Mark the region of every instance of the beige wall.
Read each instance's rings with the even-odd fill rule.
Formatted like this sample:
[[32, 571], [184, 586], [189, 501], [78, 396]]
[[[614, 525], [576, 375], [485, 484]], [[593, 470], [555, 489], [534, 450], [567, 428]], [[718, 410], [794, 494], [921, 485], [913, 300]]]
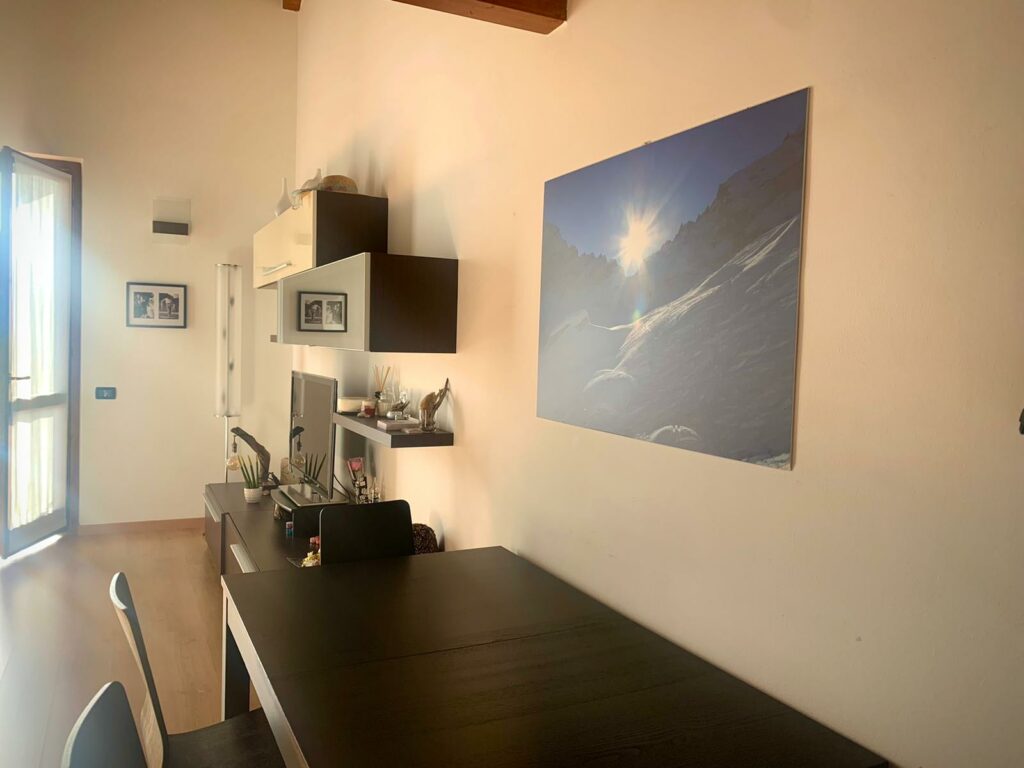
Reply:
[[[417, 518], [443, 524], [451, 547], [504, 543], [667, 636], [906, 766], [1012, 766], [1024, 764], [1019, 718], [1024, 702], [1024, 529], [1018, 492], [1024, 457], [1015, 417], [1024, 403], [1024, 237], [1022, 11], [1020, 2], [699, 2], [687, 0], [576, 0], [567, 26], [545, 38], [382, 0], [306, 0], [299, 21], [297, 164], [301, 176], [321, 167], [354, 176], [363, 190], [391, 198], [391, 250], [461, 259], [459, 354], [455, 356], [366, 356], [295, 347], [296, 366], [340, 376], [358, 388], [371, 361], [396, 364], [407, 386], [423, 391], [451, 375], [455, 400], [445, 416], [458, 432], [456, 448], [412, 451], [379, 457], [390, 495], [409, 498]], [[807, 85], [812, 96], [795, 470], [777, 471], [538, 420], [534, 415], [543, 182], [584, 165]]]
[[[81, 523], [199, 516], [202, 484], [223, 478], [223, 423], [214, 417], [214, 263], [244, 263], [248, 286], [252, 231], [272, 217], [282, 178], [294, 166], [296, 20], [274, 0], [131, 0], [106, 0], [84, 3], [42, 0], [31, 3], [2, 2], [3, 45], [0, 49], [0, 141], [22, 150], [84, 158], [84, 209], [81, 486]], [[188, 330], [127, 329], [124, 320], [125, 283], [132, 280], [188, 284]], [[161, 197], [191, 199], [193, 234], [185, 244], [169, 244], [151, 235], [152, 200]], [[259, 434], [268, 433], [255, 402], [253, 341], [247, 342], [244, 422]], [[118, 386], [117, 401], [97, 402], [92, 395], [97, 385]], [[263, 355], [261, 365], [274, 364], [274, 357]], [[245, 312], [255, 316], [251, 294]]]

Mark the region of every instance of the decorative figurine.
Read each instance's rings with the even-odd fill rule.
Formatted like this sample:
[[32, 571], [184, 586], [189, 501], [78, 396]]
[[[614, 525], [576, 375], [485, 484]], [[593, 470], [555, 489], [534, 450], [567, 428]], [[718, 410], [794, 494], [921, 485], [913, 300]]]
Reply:
[[319, 189], [322, 182], [321, 168], [317, 168], [316, 175], [305, 181], [299, 189], [298, 192], [310, 192]]
[[366, 465], [363, 457], [346, 458], [346, 466], [349, 472], [352, 485], [352, 493], [355, 503], [359, 504], [368, 503], [371, 499], [369, 492], [369, 482], [365, 473]]
[[396, 420], [401, 420], [406, 418], [404, 411], [408, 408], [410, 401], [408, 391], [402, 390], [399, 395], [399, 399], [391, 405], [391, 410], [386, 414], [386, 418]]
[[287, 189], [287, 179], [285, 176], [282, 180], [282, 194], [274, 210], [275, 216], [279, 216], [286, 211], [292, 208], [292, 199], [290, 194]]
[[445, 384], [441, 389], [436, 392], [431, 392], [424, 396], [420, 403], [420, 429], [425, 432], [431, 432], [436, 431], [437, 427], [436, 420], [436, 412], [443, 403], [450, 391], [450, 381], [446, 378]]

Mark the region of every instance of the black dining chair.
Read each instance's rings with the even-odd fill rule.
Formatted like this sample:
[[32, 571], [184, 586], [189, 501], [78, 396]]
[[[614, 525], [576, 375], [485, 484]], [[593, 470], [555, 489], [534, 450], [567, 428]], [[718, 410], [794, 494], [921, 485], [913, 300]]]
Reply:
[[346, 504], [327, 505], [322, 509], [320, 517], [320, 551], [321, 565], [393, 557], [414, 555], [413, 528], [409, 504], [404, 499], [360, 505]]
[[110, 586], [110, 597], [146, 685], [146, 693], [140, 715], [139, 730], [148, 768], [281, 768], [285, 765], [263, 710], [257, 709], [201, 729], [179, 734], [168, 734], [161, 708], [138, 617], [126, 576], [120, 571], [113, 576]]
[[62, 768], [148, 768], [125, 689], [120, 683], [115, 681], [105, 684], [87, 705], [72, 728], [67, 740], [61, 762]]
[[292, 511], [293, 533], [294, 537], [298, 540], [303, 540], [320, 534], [320, 514], [323, 507], [319, 506], [305, 506], [296, 508]]

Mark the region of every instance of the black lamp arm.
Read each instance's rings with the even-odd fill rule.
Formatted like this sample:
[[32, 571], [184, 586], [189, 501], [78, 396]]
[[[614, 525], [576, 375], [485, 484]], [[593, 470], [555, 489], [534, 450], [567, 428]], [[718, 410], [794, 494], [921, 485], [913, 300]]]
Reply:
[[257, 455], [259, 461], [261, 486], [267, 485], [270, 471], [270, 452], [250, 434], [240, 427], [235, 426], [230, 431], [248, 445]]

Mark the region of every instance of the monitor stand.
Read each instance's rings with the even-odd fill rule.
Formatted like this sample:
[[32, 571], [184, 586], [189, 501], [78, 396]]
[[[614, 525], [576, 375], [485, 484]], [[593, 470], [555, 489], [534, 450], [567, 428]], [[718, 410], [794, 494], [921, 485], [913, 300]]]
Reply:
[[309, 487], [300, 484], [286, 485], [272, 491], [270, 496], [278, 506], [289, 512], [299, 507], [323, 505], [335, 502], [336, 498], [329, 497], [325, 494], [316, 493], [308, 496], [303, 490]]

